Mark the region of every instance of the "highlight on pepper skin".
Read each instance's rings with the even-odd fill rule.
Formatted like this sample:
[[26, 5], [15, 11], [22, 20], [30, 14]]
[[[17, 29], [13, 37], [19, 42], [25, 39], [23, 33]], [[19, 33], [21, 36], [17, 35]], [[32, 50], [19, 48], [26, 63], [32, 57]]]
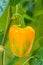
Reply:
[[16, 56], [20, 57], [27, 56], [29, 53], [30, 55], [30, 53], [32, 49], [33, 44], [35, 36], [35, 30], [30, 26], [24, 27], [26, 28], [21, 28], [16, 25], [12, 25], [10, 28], [9, 33], [9, 39], [11, 52]]

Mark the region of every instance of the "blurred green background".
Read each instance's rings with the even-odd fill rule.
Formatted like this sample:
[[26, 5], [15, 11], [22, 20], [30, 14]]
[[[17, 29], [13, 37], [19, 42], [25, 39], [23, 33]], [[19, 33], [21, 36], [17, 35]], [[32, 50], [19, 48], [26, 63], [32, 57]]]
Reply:
[[[8, 4], [7, 4], [5, 9], [2, 15], [1, 17], [0, 15], [0, 45], [1, 45], [5, 46], [5, 54], [3, 53], [1, 51], [0, 54], [0, 65], [43, 65], [43, 0], [10, 0]], [[21, 23], [23, 28], [24, 24], [26, 26], [31, 26], [35, 29], [36, 35], [35, 33], [35, 38], [32, 50], [30, 54], [31, 55], [29, 55], [25, 57], [20, 58], [15, 56], [11, 53], [10, 48], [8, 36], [8, 33], [10, 25], [11, 25], [15, 24], [15, 22], [16, 21], [16, 23], [17, 24]], [[15, 15], [18, 11], [19, 15], [23, 16], [22, 17], [24, 19], [21, 19], [21, 17], [16, 18], [18, 19], [16, 20], [14, 21], [13, 19], [13, 21], [9, 20], [11, 19], [11, 17], [15, 16]], [[4, 54], [5, 56], [5, 59], [4, 58], [3, 55]], [[3, 61], [3, 58], [4, 60], [6, 61]], [[3, 40], [4, 38], [4, 42]]]

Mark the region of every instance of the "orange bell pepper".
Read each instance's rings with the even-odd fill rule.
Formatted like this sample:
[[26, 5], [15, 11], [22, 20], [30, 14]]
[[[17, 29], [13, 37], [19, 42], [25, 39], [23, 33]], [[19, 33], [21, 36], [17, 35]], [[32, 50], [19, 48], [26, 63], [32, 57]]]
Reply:
[[9, 35], [10, 47], [11, 50], [14, 55], [20, 57], [27, 56], [30, 52], [32, 48], [35, 35], [35, 31], [32, 27], [28, 26], [24, 28], [20, 28], [16, 26], [18, 25], [15, 25], [11, 26], [11, 27], [9, 31]]

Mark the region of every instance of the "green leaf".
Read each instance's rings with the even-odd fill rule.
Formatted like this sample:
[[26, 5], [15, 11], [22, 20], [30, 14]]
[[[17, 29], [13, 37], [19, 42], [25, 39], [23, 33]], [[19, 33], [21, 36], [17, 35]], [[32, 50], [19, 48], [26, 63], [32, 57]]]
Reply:
[[2, 53], [0, 51], [0, 64], [2, 65]]
[[42, 65], [43, 63], [43, 47], [41, 48], [35, 52], [34, 53], [34, 58], [30, 60], [30, 65]]
[[4, 34], [4, 33], [1, 29], [0, 31], [0, 44], [1, 44]]
[[34, 22], [36, 20], [34, 19], [28, 15], [26, 14], [24, 14], [24, 18], [30, 20]]
[[41, 61], [39, 59], [35, 58], [34, 58], [30, 60], [30, 65], [41, 65]]
[[11, 6], [14, 6], [20, 2], [20, 0], [11, 0], [10, 2]]
[[43, 47], [41, 48], [35, 53], [35, 57], [39, 58], [42, 62], [43, 60]]
[[0, 30], [1, 28], [4, 32], [5, 30], [7, 20], [8, 8], [9, 7], [7, 7], [4, 12], [2, 16], [0, 18]]

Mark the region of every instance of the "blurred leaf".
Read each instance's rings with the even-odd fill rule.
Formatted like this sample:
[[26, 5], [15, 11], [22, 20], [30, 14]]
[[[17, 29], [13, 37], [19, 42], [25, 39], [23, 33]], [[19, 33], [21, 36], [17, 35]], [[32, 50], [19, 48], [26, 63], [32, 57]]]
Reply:
[[14, 6], [19, 3], [23, 4], [24, 2], [28, 2], [30, 0], [11, 0], [10, 2], [11, 6]]
[[30, 60], [30, 65], [41, 65], [41, 61], [39, 59], [35, 58]]
[[34, 13], [35, 15], [35, 12], [43, 9], [43, 7], [42, 2], [43, 4], [42, 0], [37, 0], [35, 3]]
[[5, 53], [6, 63], [5, 64], [7, 65], [9, 62], [10, 64], [10, 62], [14, 57], [14, 55], [12, 55], [10, 48], [9, 42], [6, 42], [5, 47], [6, 55]]
[[2, 65], [2, 53], [0, 51], [0, 65]]
[[8, 7], [7, 7], [3, 14], [0, 18], [0, 30], [1, 28], [4, 32], [5, 31], [6, 23], [7, 19]]
[[26, 14], [24, 14], [24, 18], [32, 21], [36, 21], [34, 19]]
[[4, 34], [4, 32], [2, 31], [0, 31], [0, 44], [1, 44]]
[[17, 62], [19, 58], [18, 57], [14, 57], [12, 60], [11, 59], [7, 65], [16, 65], [16, 61]]
[[26, 0], [23, 4], [24, 9], [27, 11], [28, 11], [28, 13], [33, 11], [33, 1], [31, 0]]
[[43, 61], [42, 64], [43, 65]]
[[35, 57], [41, 59], [39, 60], [43, 61], [43, 47], [41, 48], [35, 53]]
[[30, 60], [30, 65], [42, 65], [43, 61], [43, 48], [41, 48], [34, 53], [34, 58]]
[[39, 16], [43, 14], [43, 10], [38, 10], [40, 11], [35, 11], [37, 12], [33, 15], [36, 17]]
[[10, 2], [11, 6], [14, 6], [20, 2], [20, 0], [11, 0]]

